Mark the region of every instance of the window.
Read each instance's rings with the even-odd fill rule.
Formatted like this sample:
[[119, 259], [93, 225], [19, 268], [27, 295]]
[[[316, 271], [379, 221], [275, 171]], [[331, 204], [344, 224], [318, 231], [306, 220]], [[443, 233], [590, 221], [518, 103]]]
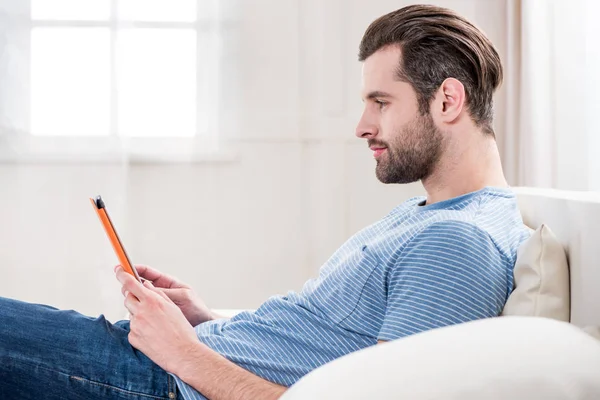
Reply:
[[216, 66], [215, 23], [211, 19], [211, 8], [214, 3], [198, 0], [32, 0], [25, 2], [14, 0], [15, 15], [27, 13], [27, 46], [25, 59], [29, 65], [27, 93], [18, 93], [27, 121], [19, 134], [17, 153], [43, 154], [72, 153], [81, 156], [102, 153], [168, 153], [213, 152], [216, 148], [215, 128]]

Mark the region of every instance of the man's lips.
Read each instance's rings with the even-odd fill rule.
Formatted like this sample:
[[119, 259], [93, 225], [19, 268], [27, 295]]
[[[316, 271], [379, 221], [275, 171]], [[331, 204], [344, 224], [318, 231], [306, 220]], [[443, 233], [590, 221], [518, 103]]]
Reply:
[[386, 149], [385, 147], [378, 147], [373, 146], [371, 149], [375, 158], [379, 157]]

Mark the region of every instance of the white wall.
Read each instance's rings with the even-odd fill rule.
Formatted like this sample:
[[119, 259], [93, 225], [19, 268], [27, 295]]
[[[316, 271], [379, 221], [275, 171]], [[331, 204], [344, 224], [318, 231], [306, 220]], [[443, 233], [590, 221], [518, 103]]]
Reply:
[[[237, 161], [173, 165], [159, 164], [0, 164], [0, 295], [71, 308], [93, 315], [103, 313], [114, 319], [123, 313], [118, 285], [113, 280], [111, 267], [116, 261], [86, 197], [101, 193], [106, 200], [133, 262], [149, 264], [192, 284], [209, 305], [216, 308], [256, 307], [270, 295], [300, 289], [305, 280], [315, 275], [326, 258], [354, 232], [379, 218], [408, 197], [423, 193], [419, 185], [387, 186], [375, 180], [373, 159], [366, 143], [354, 137], [354, 126], [360, 115], [360, 64], [356, 60], [358, 43], [366, 27], [374, 18], [411, 2], [392, 0], [275, 0], [231, 1], [226, 4], [237, 9], [238, 26], [225, 40], [224, 53], [232, 59], [222, 68], [223, 142], [239, 154]], [[504, 52], [503, 0], [441, 0], [435, 3], [453, 8], [479, 24]], [[498, 129], [501, 136], [503, 96], [498, 96]]]

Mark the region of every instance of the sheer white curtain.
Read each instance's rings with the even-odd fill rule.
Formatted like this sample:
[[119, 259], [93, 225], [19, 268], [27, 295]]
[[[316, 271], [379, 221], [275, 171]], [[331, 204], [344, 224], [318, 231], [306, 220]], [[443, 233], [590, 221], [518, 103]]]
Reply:
[[507, 175], [512, 185], [544, 187], [575, 190], [600, 190], [600, 144], [597, 118], [600, 114], [600, 75], [600, 26], [596, 19], [600, 12], [600, 2], [593, 0], [510, 0], [508, 4], [507, 26], [508, 38], [506, 69], [506, 132], [503, 141], [503, 157]]

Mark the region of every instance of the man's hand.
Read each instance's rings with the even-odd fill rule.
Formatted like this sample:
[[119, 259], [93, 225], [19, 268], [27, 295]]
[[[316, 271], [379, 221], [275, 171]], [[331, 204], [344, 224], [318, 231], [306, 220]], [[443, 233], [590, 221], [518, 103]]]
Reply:
[[[136, 267], [140, 275], [147, 279], [152, 276], [157, 283], [168, 287], [156, 288], [148, 281], [141, 283], [119, 266], [115, 269], [117, 278], [122, 285], [125, 298], [125, 306], [130, 314], [130, 332], [128, 338], [131, 345], [139, 350], [166, 371], [176, 375], [209, 398], [217, 400], [248, 399], [277, 399], [286, 391], [286, 387], [270, 382], [238, 366], [199, 341], [192, 326], [188, 322], [181, 309], [167, 295], [166, 290], [176, 281], [146, 267]], [[186, 286], [172, 289], [190, 289]]]
[[193, 328], [188, 322], [179, 307], [169, 299], [167, 295], [147, 281], [142, 284], [120, 267], [115, 269], [117, 278], [122, 285], [125, 296], [125, 306], [130, 314], [130, 332], [128, 338], [131, 345], [142, 352], [167, 372], [173, 372], [177, 365], [178, 361], [183, 359], [195, 348], [200, 344]]
[[[136, 265], [135, 267], [140, 277], [150, 281], [154, 287], [163, 293], [178, 306], [192, 326], [217, 318], [204, 303], [195, 293], [191, 287], [181, 282], [175, 278], [162, 273], [150, 267], [143, 265]], [[120, 267], [116, 265], [115, 271]], [[124, 287], [121, 292], [125, 292]]]

